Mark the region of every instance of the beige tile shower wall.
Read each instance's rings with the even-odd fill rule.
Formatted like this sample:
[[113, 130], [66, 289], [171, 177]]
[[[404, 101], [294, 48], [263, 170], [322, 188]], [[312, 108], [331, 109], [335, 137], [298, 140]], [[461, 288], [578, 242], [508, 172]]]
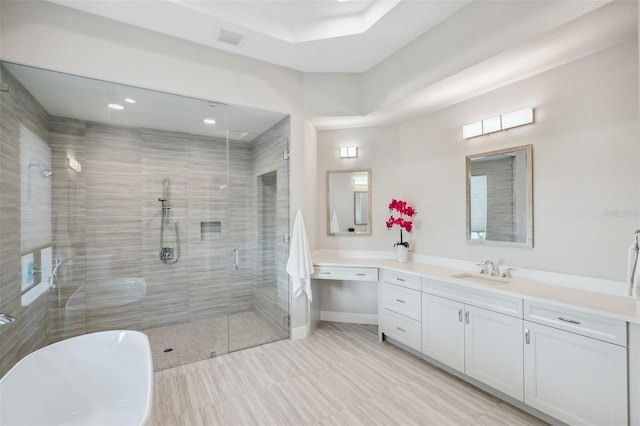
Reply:
[[[229, 216], [225, 206], [227, 202], [226, 141], [217, 140], [213, 144], [210, 138], [198, 138], [191, 141], [188, 177], [189, 210], [187, 224], [189, 243], [189, 311], [191, 319], [202, 319], [227, 312], [228, 296], [227, 279], [228, 281], [227, 269], [230, 259], [228, 250], [229, 238], [228, 226]], [[220, 222], [222, 226], [220, 239], [201, 238], [201, 222]]]
[[[142, 240], [143, 248], [140, 253], [142, 269], [141, 273], [147, 284], [147, 293], [142, 303], [142, 329], [185, 322], [189, 320], [189, 292], [191, 283], [189, 277], [191, 260], [190, 253], [192, 237], [189, 232], [188, 208], [189, 192], [188, 193], [190, 146], [193, 136], [185, 134], [143, 129], [140, 133], [142, 149], [142, 190], [140, 194], [142, 202]], [[162, 179], [167, 179], [169, 183], [168, 188], [169, 220], [164, 229], [164, 246], [177, 249], [175, 222], [177, 220], [180, 239], [180, 257], [176, 264], [164, 264], [159, 258], [162, 211], [160, 199], [163, 194]]]
[[[271, 250], [267, 243], [257, 254], [261, 267], [267, 268], [267, 274], [275, 278], [276, 282], [270, 285], [266, 283], [260, 288], [256, 287], [253, 296], [253, 305], [255, 310], [286, 336], [289, 328], [283, 324], [282, 318], [289, 313], [289, 278], [286, 272], [289, 244], [283, 240], [284, 235], [289, 233], [289, 169], [288, 160], [284, 159], [283, 152], [288, 149], [288, 141], [290, 137], [290, 118], [285, 118], [257, 138], [252, 143], [252, 202], [255, 213], [253, 222], [257, 228], [259, 222], [256, 214], [260, 214], [261, 207], [257, 205], [258, 199], [258, 177], [272, 171], [276, 171], [276, 191], [275, 220], [276, 226], [273, 243], [275, 250]], [[274, 260], [273, 269], [265, 263]]]
[[255, 266], [255, 257], [256, 237], [255, 225], [252, 220], [253, 214], [251, 196], [252, 181], [251, 168], [251, 147], [232, 142], [230, 152], [230, 168], [228, 194], [228, 201], [230, 217], [229, 241], [231, 249], [238, 248], [239, 252], [239, 264], [237, 269], [231, 267], [230, 278], [230, 313], [236, 313], [251, 309], [251, 301], [252, 289], [256, 281]]
[[[230, 261], [229, 240], [242, 245], [242, 252], [250, 252], [255, 243], [249, 223], [250, 205], [247, 198], [249, 191], [250, 153], [248, 148], [232, 146], [230, 152], [230, 183], [226, 187], [226, 141], [194, 135], [148, 129], [128, 129], [56, 118], [54, 122], [54, 163], [61, 175], [67, 173], [65, 182], [54, 184], [55, 233], [67, 242], [57, 248], [68, 257], [74, 257], [70, 280], [62, 282], [62, 306], [72, 296], [85, 303], [86, 310], [65, 316], [65, 307], [58, 309], [53, 334], [56, 339], [107, 328], [127, 328], [144, 329], [189, 321], [227, 313], [227, 267]], [[178, 249], [175, 230], [177, 220], [180, 243], [180, 260], [169, 266], [159, 260], [160, 240], [162, 181], [169, 179], [170, 221], [165, 226], [165, 246]], [[111, 291], [108, 280], [120, 277], [144, 277], [148, 291], [143, 299], [124, 302]], [[256, 275], [240, 271], [231, 284], [232, 312], [239, 312], [251, 308], [251, 287]], [[73, 176], [83, 183], [69, 179], [66, 164], [59, 160], [72, 150], [82, 165], [82, 173]], [[201, 222], [220, 222], [222, 226], [221, 240], [201, 239]], [[86, 152], [76, 151], [81, 143]], [[229, 199], [231, 207], [228, 213], [225, 207]]]
[[109, 279], [117, 277], [143, 277], [142, 256], [142, 150], [139, 131], [132, 129], [125, 129], [93, 123], [87, 123], [86, 140], [86, 162], [81, 172], [86, 181], [86, 222], [87, 266], [94, 264], [93, 259], [106, 256], [110, 259], [111, 268], [87, 268], [85, 288], [86, 304], [86, 320], [87, 332], [109, 329], [126, 328], [139, 329], [143, 327], [142, 314], [142, 300], [123, 303], [109, 285]]
[[276, 223], [277, 219], [277, 171], [273, 171], [262, 175], [258, 176], [256, 181], [257, 187], [257, 238], [258, 242], [257, 251], [258, 255], [256, 259], [257, 263], [257, 286], [274, 286], [277, 280], [276, 273], [276, 247], [274, 243], [276, 241], [277, 229]]
[[87, 271], [94, 273], [94, 267], [87, 267], [87, 201], [86, 179], [84, 173], [78, 173], [67, 167], [67, 158], [73, 158], [87, 167], [86, 122], [55, 117], [50, 119], [51, 127], [52, 159], [53, 171], [53, 237], [55, 242], [54, 259], [68, 262], [58, 270], [57, 288], [50, 295], [50, 319], [51, 329], [48, 337], [50, 343], [72, 336], [86, 333], [86, 316], [84, 310], [65, 316], [65, 302], [75, 293], [75, 300], [84, 302], [85, 292], [81, 287], [86, 281]]
[[19, 359], [46, 344], [47, 310], [47, 302], [45, 297], [41, 297], [26, 308], [21, 306], [20, 217], [20, 126], [23, 125], [48, 144], [49, 139], [48, 118], [45, 111], [25, 89], [4, 67], [0, 65], [0, 80], [9, 85], [9, 92], [0, 92], [0, 311], [18, 318], [14, 323], [0, 327], [0, 376], [4, 375]]

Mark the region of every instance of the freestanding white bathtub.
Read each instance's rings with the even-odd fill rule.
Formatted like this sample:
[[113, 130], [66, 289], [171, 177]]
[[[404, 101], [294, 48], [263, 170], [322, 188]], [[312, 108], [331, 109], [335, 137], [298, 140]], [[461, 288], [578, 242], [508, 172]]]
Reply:
[[32, 425], [37, 426], [61, 425], [94, 426], [114, 426], [143, 425], [147, 420], [151, 410], [153, 387], [153, 370], [151, 352], [147, 336], [141, 332], [125, 330], [92, 333], [61, 341], [38, 350], [19, 361], [0, 381], [0, 426]]

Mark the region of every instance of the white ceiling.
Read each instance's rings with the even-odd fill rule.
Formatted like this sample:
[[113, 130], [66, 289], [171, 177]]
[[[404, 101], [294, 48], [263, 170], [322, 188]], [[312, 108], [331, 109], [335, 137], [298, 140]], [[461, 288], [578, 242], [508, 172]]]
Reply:
[[[210, 1], [175, 0], [122, 1], [113, 0], [48, 0], [99, 15], [185, 39], [229, 50], [216, 41], [220, 28], [246, 32], [247, 38], [236, 48], [236, 53], [307, 71], [342, 71], [365, 70], [468, 4], [470, 0], [380, 1], [293, 0], [281, 1], [262, 0]], [[538, 36], [480, 60], [476, 57], [448, 74], [430, 81], [398, 99], [358, 116], [314, 116], [309, 118], [318, 130], [391, 124], [435, 111], [577, 59], [637, 36], [637, 21], [632, 3], [612, 2], [613, 8], [601, 8], [608, 0], [589, 1], [563, 25], [549, 31], [541, 29]], [[211, 108], [210, 102], [14, 65], [11, 70], [50, 114], [123, 126], [146, 127], [225, 137], [227, 119], [232, 139], [250, 141], [287, 115], [234, 105]], [[337, 37], [331, 35], [340, 25], [327, 25], [331, 31], [308, 30], [342, 20], [353, 20], [355, 16], [365, 26], [374, 21], [363, 34]], [[126, 97], [132, 97], [139, 102], [134, 105], [124, 104], [125, 111], [112, 111], [105, 107], [108, 102], [121, 102]], [[508, 39], [520, 26], [512, 25], [501, 29], [500, 36]], [[404, 54], [420, 55], [420, 45], [415, 43], [403, 50]], [[458, 61], [475, 52], [462, 49], [451, 53]], [[217, 120], [216, 126], [207, 126], [201, 120], [207, 116]], [[314, 32], [316, 40], [299, 42], [295, 41], [310, 38]], [[597, 13], [586, 13], [599, 8]]]
[[[213, 103], [207, 101], [82, 77], [15, 64], [5, 64], [10, 72], [18, 79], [51, 116], [62, 117], [104, 123], [116, 126], [140, 128], [148, 128], [225, 138], [229, 128], [229, 139], [241, 142], [250, 142], [278, 122], [285, 118], [286, 114], [254, 108]], [[108, 108], [107, 103], [118, 103], [126, 109], [118, 111]], [[217, 123], [213, 125], [203, 123], [204, 118], [214, 119]], [[136, 104], [125, 103], [124, 98], [133, 98]]]
[[[233, 1], [203, 0], [164, 0], [142, 1], [94, 0], [48, 0], [55, 3], [183, 39], [305, 72], [365, 72], [467, 5], [472, 0], [351, 0], [347, 1], [327, 0], [237, 0]], [[240, 45], [234, 46], [217, 40], [222, 29], [245, 35]]]
[[169, 0], [181, 6], [189, 8], [205, 15], [238, 25], [246, 29], [292, 43], [296, 43], [356, 35], [366, 31], [375, 24], [392, 9], [399, 4], [400, 0], [337, 1], [333, 0], [312, 1], [308, 0], [266, 1], [213, 1]]

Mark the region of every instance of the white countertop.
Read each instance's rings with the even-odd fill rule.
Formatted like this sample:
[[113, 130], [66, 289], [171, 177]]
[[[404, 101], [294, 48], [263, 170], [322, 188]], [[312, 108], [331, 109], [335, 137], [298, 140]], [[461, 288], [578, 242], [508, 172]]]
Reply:
[[511, 278], [508, 283], [497, 285], [491, 283], [479, 284], [451, 276], [469, 271], [412, 261], [403, 264], [391, 259], [346, 257], [314, 252], [312, 256], [314, 265], [326, 266], [370, 267], [387, 269], [412, 274], [462, 287], [481, 288], [489, 292], [521, 297], [526, 300], [538, 301], [565, 306], [572, 309], [600, 315], [610, 318], [637, 323], [640, 323], [638, 301], [630, 297], [620, 296], [533, 281], [516, 277]]

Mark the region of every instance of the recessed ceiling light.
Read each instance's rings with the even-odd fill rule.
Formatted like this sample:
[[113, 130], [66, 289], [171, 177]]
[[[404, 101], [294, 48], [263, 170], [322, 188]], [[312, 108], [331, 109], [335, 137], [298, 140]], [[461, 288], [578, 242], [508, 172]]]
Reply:
[[125, 98], [124, 101], [131, 104], [135, 104], [137, 102], [134, 99], [130, 98]]
[[108, 107], [115, 110], [122, 110], [125, 108], [122, 105], [113, 103], [111, 103], [107, 104]]
[[209, 124], [212, 125], [216, 123], [215, 119], [207, 118], [203, 120], [205, 124]]

